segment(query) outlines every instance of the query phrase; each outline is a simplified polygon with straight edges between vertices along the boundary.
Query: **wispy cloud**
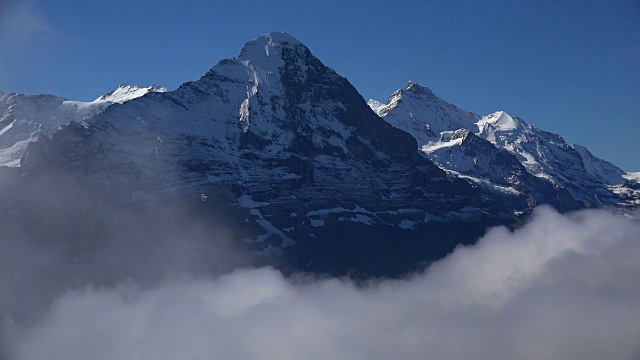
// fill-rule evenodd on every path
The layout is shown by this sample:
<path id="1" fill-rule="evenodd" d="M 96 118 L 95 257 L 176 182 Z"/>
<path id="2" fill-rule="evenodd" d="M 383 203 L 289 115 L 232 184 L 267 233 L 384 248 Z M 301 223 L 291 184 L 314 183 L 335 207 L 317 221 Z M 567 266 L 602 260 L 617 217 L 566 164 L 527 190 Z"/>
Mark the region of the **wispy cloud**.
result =
<path id="1" fill-rule="evenodd" d="M 514 232 L 501 228 L 492 229 L 476 246 L 460 248 L 424 273 L 407 280 L 378 282 L 363 289 L 343 280 L 315 280 L 290 282 L 275 270 L 268 268 L 238 271 L 218 278 L 166 283 L 162 286 L 142 289 L 130 284 L 109 288 L 86 288 L 69 292 L 57 300 L 41 323 L 22 332 L 14 331 L 12 351 L 15 359 L 197 359 L 212 358 L 235 359 L 553 359 L 637 359 L 640 355 L 640 287 L 636 282 L 640 275 L 640 223 L 605 212 L 587 211 L 565 216 L 543 207 L 537 211 L 531 223 Z"/>

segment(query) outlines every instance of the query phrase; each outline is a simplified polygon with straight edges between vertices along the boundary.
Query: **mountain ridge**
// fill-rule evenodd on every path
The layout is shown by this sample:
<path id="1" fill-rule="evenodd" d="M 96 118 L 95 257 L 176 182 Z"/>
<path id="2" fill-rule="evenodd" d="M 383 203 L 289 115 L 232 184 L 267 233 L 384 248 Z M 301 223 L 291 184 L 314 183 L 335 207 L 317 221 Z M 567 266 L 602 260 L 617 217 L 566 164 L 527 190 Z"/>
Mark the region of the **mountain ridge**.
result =
<path id="1" fill-rule="evenodd" d="M 501 110 L 486 116 L 482 116 L 462 110 L 438 97 L 426 87 L 409 82 L 405 87 L 393 93 L 385 105 L 373 99 L 368 102 L 371 108 L 391 124 L 412 134 L 419 144 L 422 152 L 443 169 L 473 178 L 477 174 L 471 165 L 461 170 L 460 165 L 471 162 L 475 165 L 478 159 L 460 150 L 461 138 L 452 135 L 460 129 L 464 129 L 495 146 L 496 149 L 503 149 L 515 156 L 530 174 L 550 183 L 552 187 L 566 189 L 577 200 L 589 205 L 598 204 L 606 206 L 616 204 L 633 206 L 636 201 L 626 202 L 626 195 L 621 198 L 620 186 L 626 173 L 609 162 L 595 157 L 584 147 L 567 143 L 558 135 L 538 129 L 517 117 L 513 117 Z M 425 96 L 417 95 L 407 90 L 418 87 Z M 449 109 L 444 115 L 440 115 L 432 109 Z M 500 186 L 500 179 L 495 178 L 489 182 Z M 485 146 L 485 152 L 497 151 Z M 482 183 L 486 178 L 478 178 L 478 183 Z M 407 105 L 401 103 L 402 96 Z"/>
<path id="2" fill-rule="evenodd" d="M 317 59 L 306 46 L 286 33 L 271 33 L 247 42 L 237 58 L 220 60 L 198 80 L 190 81 L 169 92 L 153 92 L 106 108 L 78 122 L 72 120 L 48 137 L 30 143 L 21 160 L 22 175 L 19 195 L 38 181 L 64 173 L 61 191 L 69 208 L 80 209 L 77 193 L 90 194 L 91 207 L 105 205 L 137 208 L 176 202 L 197 210 L 202 217 L 223 213 L 237 240 L 256 253 L 291 271 L 308 271 L 343 275 L 354 268 L 369 276 L 388 276 L 416 269 L 443 256 L 457 245 L 473 243 L 489 225 L 517 226 L 539 204 L 549 204 L 564 212 L 591 206 L 631 206 L 640 196 L 631 185 L 602 185 L 597 174 L 608 172 L 607 164 L 596 161 L 588 170 L 582 163 L 589 153 L 573 150 L 558 137 L 542 132 L 504 113 L 487 119 L 441 100 L 430 89 L 411 82 L 393 94 L 387 104 L 366 102 L 350 82 Z M 532 173 L 535 164 L 522 161 L 539 149 L 551 155 L 566 152 L 564 168 L 572 174 L 554 182 Z M 564 174 L 555 162 L 547 167 Z M 588 179 L 571 186 L 577 176 Z M 526 134 L 525 146 L 515 141 Z"/>
<path id="3" fill-rule="evenodd" d="M 20 167 L 20 158 L 26 150 L 29 141 L 34 140 L 40 135 L 51 137 L 58 128 L 72 121 L 80 123 L 86 118 L 104 110 L 113 104 L 123 103 L 151 92 L 166 91 L 164 88 L 153 86 L 146 88 L 128 85 L 120 85 L 111 92 L 106 94 L 91 102 L 72 101 L 56 95 L 46 94 L 30 95 L 0 92 L 0 166 Z"/>

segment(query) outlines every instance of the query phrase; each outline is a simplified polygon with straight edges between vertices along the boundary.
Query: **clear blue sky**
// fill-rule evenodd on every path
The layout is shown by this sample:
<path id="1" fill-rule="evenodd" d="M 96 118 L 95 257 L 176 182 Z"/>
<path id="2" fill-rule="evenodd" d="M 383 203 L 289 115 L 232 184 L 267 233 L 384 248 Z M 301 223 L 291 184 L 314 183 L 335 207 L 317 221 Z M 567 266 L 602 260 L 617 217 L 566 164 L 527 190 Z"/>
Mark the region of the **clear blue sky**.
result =
<path id="1" fill-rule="evenodd" d="M 538 127 L 560 134 L 569 142 L 585 145 L 595 154 L 629 171 L 640 171 L 640 0 L 554 0 L 348 1 L 215 1 L 113 0 L 105 2 L 70 0 L 0 0 L 0 90 L 27 93 L 52 93 L 76 100 L 91 100 L 122 83 L 145 85 L 158 84 L 172 89 L 187 81 L 197 79 L 220 59 L 236 56 L 245 42 L 270 31 L 286 31 L 303 42 L 327 65 L 349 79 L 365 98 L 383 100 L 409 80 L 428 86 L 441 97 L 463 108 L 482 114 L 504 109 Z"/>

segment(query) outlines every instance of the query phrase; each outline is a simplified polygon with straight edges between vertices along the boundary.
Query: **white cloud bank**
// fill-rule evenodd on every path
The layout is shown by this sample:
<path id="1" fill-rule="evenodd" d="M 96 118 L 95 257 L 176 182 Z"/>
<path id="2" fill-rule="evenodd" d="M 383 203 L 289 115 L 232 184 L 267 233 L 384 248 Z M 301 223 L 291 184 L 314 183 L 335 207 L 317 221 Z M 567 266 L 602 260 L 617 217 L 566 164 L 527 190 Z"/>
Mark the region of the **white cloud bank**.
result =
<path id="1" fill-rule="evenodd" d="M 492 229 L 476 246 L 460 248 L 424 273 L 402 281 L 384 281 L 359 289 L 344 280 L 286 280 L 277 271 L 267 268 L 239 271 L 214 279 L 176 281 L 152 288 L 137 288 L 131 285 L 100 289 L 90 288 L 69 292 L 56 301 L 43 321 L 29 329 L 9 328 L 12 358 L 17 359 L 280 359 L 640 359 L 640 223 L 600 211 L 587 211 L 565 216 L 543 207 L 527 225 L 513 233 L 501 228 Z"/>

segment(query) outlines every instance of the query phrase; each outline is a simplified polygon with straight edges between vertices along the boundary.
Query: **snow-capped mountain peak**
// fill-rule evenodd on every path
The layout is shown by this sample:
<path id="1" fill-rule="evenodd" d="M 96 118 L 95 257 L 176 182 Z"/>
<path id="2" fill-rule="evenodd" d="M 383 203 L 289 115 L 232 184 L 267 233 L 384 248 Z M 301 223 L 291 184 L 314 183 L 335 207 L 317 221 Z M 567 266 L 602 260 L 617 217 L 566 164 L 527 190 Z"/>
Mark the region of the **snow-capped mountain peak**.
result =
<path id="1" fill-rule="evenodd" d="M 285 32 L 273 32 L 271 33 L 265 34 L 253 40 L 247 42 L 242 49 L 239 58 L 242 59 L 250 59 L 255 60 L 261 57 L 281 56 L 277 50 L 286 47 L 306 46 L 289 34 Z"/>
<path id="2" fill-rule="evenodd" d="M 122 103 L 129 100 L 140 97 L 150 92 L 164 92 L 168 91 L 167 89 L 156 85 L 153 85 L 149 87 L 145 87 L 123 84 L 112 91 L 99 97 L 94 101 L 108 101 L 114 103 Z"/>
<path id="3" fill-rule="evenodd" d="M 477 124 L 480 132 L 488 125 L 492 126 L 496 129 L 502 130 L 503 131 L 514 130 L 518 128 L 521 122 L 519 119 L 511 117 L 510 115 L 503 111 L 499 111 L 483 117 Z"/>
<path id="4" fill-rule="evenodd" d="M 251 79 L 252 87 L 256 90 L 259 83 L 267 85 L 280 76 L 280 71 L 285 65 L 285 52 L 293 50 L 297 55 L 307 55 L 311 53 L 306 46 L 287 33 L 274 32 L 259 37 L 246 43 L 243 47 L 237 59 L 225 59 L 221 60 L 203 76 L 203 80 L 208 78 L 211 80 L 225 78 L 231 81 L 238 82 L 244 82 L 248 74 Z M 296 56 L 291 59 L 299 62 L 303 67 L 303 74 L 305 69 L 303 62 L 304 56 Z"/>
<path id="5" fill-rule="evenodd" d="M 150 92 L 166 92 L 167 89 L 154 85 L 148 87 L 121 85 L 110 93 L 106 94 L 91 102 L 75 101 L 52 95 L 29 95 L 10 93 L 6 94 L 0 92 L 0 166 L 20 167 L 20 159 L 27 149 L 28 143 L 39 135 L 43 135 L 49 137 L 62 126 L 72 121 L 81 123 L 88 117 L 103 111 L 115 102 L 120 104 L 142 96 Z"/>
<path id="6" fill-rule="evenodd" d="M 406 101 L 424 100 L 422 101 L 435 97 L 434 93 L 428 88 L 419 84 L 409 81 L 403 88 L 396 91 L 391 95 L 386 103 L 371 99 L 368 102 L 369 106 L 380 116 L 383 117 L 391 110 L 397 107 L 402 102 L 405 97 L 409 99 Z"/>
<path id="7" fill-rule="evenodd" d="M 369 99 L 367 103 L 370 108 L 377 114 L 382 110 L 380 109 L 387 105 L 379 101 L 373 99 Z"/>
<path id="8" fill-rule="evenodd" d="M 438 141 L 442 132 L 456 130 L 462 128 L 475 132 L 477 127 L 475 124 L 481 119 L 479 115 L 463 110 L 449 103 L 435 95 L 430 89 L 420 84 L 409 81 L 404 87 L 394 92 L 385 104 L 372 99 L 368 103 L 371 108 L 393 126 L 411 134 L 415 137 L 419 145 L 423 145 L 433 141 Z"/>
<path id="9" fill-rule="evenodd" d="M 432 90 L 427 87 L 417 83 L 413 83 L 412 81 L 408 81 L 408 82 L 403 89 L 403 92 L 411 94 L 412 97 L 431 97 L 435 96 L 435 95 Z"/>

